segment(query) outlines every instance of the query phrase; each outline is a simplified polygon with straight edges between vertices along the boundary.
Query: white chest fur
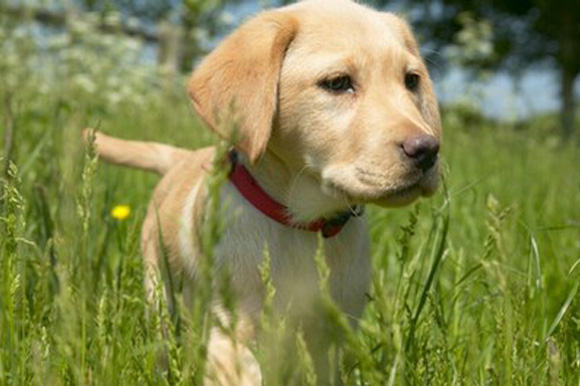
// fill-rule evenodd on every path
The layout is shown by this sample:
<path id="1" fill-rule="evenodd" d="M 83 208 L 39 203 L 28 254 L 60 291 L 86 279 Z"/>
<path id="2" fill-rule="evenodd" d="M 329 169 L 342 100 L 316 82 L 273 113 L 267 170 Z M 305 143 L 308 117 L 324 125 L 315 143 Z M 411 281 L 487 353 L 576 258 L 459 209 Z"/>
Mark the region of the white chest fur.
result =
<path id="1" fill-rule="evenodd" d="M 285 311 L 291 310 L 301 314 L 312 314 L 313 301 L 319 292 L 319 281 L 315 258 L 319 242 L 317 233 L 294 229 L 278 223 L 267 217 L 247 202 L 228 181 L 222 189 L 221 201 L 226 207 L 226 230 L 216 249 L 216 269 L 227 267 L 230 271 L 233 285 L 243 308 L 253 316 L 260 311 L 264 292 L 264 288 L 259 272 L 259 266 L 263 263 L 266 249 L 270 256 L 270 268 L 272 282 L 276 290 L 275 306 Z M 369 288 L 370 272 L 369 243 L 365 216 L 357 218 L 352 218 L 338 235 L 324 240 L 323 248 L 330 274 L 330 287 L 333 298 L 346 314 L 353 317 L 353 325 L 362 312 L 365 302 L 365 293 Z"/>

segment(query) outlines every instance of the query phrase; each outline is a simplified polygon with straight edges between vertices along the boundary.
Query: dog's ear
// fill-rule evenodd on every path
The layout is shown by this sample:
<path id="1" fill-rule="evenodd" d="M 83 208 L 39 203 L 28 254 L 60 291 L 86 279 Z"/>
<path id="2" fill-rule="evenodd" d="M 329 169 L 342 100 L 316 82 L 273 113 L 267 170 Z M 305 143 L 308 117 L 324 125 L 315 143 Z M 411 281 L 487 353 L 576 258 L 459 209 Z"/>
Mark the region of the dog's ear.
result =
<path id="1" fill-rule="evenodd" d="M 205 58 L 193 73 L 187 85 L 188 94 L 196 111 L 207 124 L 222 137 L 229 138 L 232 127 L 236 128 L 240 137 L 235 146 L 245 154 L 253 164 L 265 151 L 270 135 L 277 104 L 279 74 L 286 50 L 298 31 L 298 19 L 288 11 L 273 11 L 263 13 L 240 27 Z"/>

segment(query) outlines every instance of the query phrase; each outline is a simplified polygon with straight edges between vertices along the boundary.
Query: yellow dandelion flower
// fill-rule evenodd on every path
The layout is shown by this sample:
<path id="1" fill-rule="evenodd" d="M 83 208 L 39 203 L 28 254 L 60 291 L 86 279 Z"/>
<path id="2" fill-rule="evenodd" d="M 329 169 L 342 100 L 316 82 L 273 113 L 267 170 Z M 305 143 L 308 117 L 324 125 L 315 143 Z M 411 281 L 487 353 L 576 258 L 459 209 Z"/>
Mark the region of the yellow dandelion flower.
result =
<path id="1" fill-rule="evenodd" d="M 130 214 L 131 210 L 129 206 L 127 205 L 117 205 L 112 209 L 111 214 L 112 217 L 120 221 L 122 221 L 128 218 Z"/>

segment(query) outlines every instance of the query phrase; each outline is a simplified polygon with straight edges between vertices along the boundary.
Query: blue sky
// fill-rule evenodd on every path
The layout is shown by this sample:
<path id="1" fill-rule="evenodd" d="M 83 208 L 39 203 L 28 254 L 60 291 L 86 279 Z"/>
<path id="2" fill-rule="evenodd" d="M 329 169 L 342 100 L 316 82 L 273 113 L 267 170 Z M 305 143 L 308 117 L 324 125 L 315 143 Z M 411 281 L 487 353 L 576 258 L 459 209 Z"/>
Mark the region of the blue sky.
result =
<path id="1" fill-rule="evenodd" d="M 461 70 L 453 69 L 441 79 L 436 79 L 436 86 L 439 97 L 444 102 L 453 101 L 459 99 L 470 92 L 469 88 L 477 88 L 481 95 L 482 109 L 487 115 L 512 120 L 546 112 L 557 111 L 560 103 L 559 94 L 559 81 L 556 73 L 548 70 L 531 70 L 526 72 L 516 85 L 512 76 L 506 72 L 501 72 L 494 75 L 487 81 L 474 83 Z"/>

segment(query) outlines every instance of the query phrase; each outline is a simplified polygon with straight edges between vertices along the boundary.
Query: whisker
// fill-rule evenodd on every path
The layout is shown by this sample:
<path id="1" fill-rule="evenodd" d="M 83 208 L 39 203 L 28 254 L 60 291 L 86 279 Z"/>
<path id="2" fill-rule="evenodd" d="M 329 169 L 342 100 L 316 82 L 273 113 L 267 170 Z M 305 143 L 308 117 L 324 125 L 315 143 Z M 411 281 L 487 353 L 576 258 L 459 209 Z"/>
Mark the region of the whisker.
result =
<path id="1" fill-rule="evenodd" d="M 302 175 L 308 168 L 308 165 L 306 165 L 301 169 L 299 171 L 294 178 L 288 189 L 288 195 L 287 193 L 288 201 L 288 206 L 291 206 L 291 204 L 293 200 L 294 192 L 297 186 L 299 179 Z"/>

